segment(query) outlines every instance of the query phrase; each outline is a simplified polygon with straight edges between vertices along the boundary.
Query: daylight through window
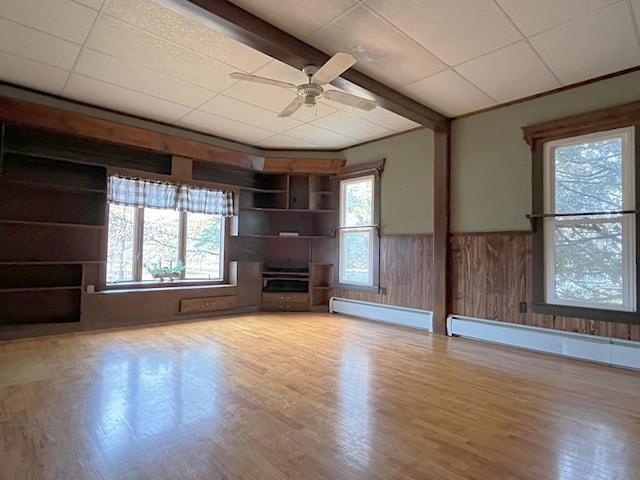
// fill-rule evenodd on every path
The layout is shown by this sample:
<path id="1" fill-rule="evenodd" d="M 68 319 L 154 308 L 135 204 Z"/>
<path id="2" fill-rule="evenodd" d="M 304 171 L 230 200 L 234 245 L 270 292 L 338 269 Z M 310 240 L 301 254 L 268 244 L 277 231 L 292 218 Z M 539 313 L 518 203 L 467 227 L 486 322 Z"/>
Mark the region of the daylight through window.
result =
<path id="1" fill-rule="evenodd" d="M 340 258 L 339 265 L 339 283 L 369 286 L 373 285 L 373 274 L 374 240 L 376 233 L 376 228 L 374 224 L 374 195 L 375 177 L 371 175 L 354 179 L 342 180 L 340 184 L 340 218 L 339 241 Z"/>
<path id="2" fill-rule="evenodd" d="M 635 246 L 635 214 L 626 212 L 635 209 L 633 128 L 625 128 L 545 143 L 544 186 L 544 206 L 546 214 L 556 214 L 544 218 L 545 289 L 545 302 L 551 304 L 629 311 L 636 311 Z"/>
<path id="3" fill-rule="evenodd" d="M 224 275 L 225 218 L 233 211 L 231 193 L 213 191 L 213 199 L 207 190 L 135 179 L 127 179 L 120 177 L 109 177 L 109 208 L 106 283 L 111 284 L 172 279 L 210 281 L 223 281 Z M 205 210 L 221 213 L 200 213 Z"/>

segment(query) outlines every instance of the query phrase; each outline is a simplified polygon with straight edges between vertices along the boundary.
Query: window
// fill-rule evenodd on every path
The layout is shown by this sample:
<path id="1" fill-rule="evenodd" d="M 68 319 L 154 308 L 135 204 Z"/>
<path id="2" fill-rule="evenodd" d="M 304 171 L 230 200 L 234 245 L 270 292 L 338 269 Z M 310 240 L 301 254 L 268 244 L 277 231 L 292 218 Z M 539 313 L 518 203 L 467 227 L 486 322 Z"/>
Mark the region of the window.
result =
<path id="1" fill-rule="evenodd" d="M 196 281 L 223 281 L 225 272 L 224 249 L 226 219 L 233 212 L 232 193 L 113 176 L 109 178 L 109 210 L 106 279 L 107 284 L 162 280 L 166 278 Z"/>
<path id="2" fill-rule="evenodd" d="M 636 246 L 634 165 L 635 161 L 633 128 L 622 128 L 548 142 L 544 146 L 543 186 L 544 194 L 543 236 L 544 248 L 544 300 L 546 304 L 632 312 L 636 312 Z"/>
<path id="3" fill-rule="evenodd" d="M 377 200 L 375 195 L 376 177 L 373 175 L 343 180 L 340 183 L 340 217 L 339 240 L 339 283 L 366 286 L 373 286 L 375 277 L 374 271 L 377 246 L 377 233 L 375 205 Z"/>

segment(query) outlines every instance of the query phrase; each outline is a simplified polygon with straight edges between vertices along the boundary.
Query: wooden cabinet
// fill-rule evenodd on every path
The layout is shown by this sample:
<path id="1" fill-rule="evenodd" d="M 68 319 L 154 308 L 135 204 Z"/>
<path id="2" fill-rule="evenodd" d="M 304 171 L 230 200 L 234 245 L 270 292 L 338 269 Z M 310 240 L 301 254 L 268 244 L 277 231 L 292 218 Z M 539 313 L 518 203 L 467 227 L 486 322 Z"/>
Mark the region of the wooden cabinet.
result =
<path id="1" fill-rule="evenodd" d="M 13 149 L 5 141 L 0 154 L 0 324 L 59 323 L 79 321 L 83 279 L 83 264 L 100 263 L 102 235 L 105 228 L 106 194 L 106 168 L 98 166 L 81 164 L 49 158 L 41 154 L 26 154 L 20 149 Z"/>
<path id="2" fill-rule="evenodd" d="M 209 312 L 232 309 L 236 304 L 236 295 L 228 295 L 226 296 L 220 296 L 184 299 L 180 301 L 179 313 L 190 313 Z"/>
<path id="3" fill-rule="evenodd" d="M 287 292 L 271 293 L 263 292 L 262 301 L 262 309 L 265 311 L 308 311 L 308 293 Z"/>

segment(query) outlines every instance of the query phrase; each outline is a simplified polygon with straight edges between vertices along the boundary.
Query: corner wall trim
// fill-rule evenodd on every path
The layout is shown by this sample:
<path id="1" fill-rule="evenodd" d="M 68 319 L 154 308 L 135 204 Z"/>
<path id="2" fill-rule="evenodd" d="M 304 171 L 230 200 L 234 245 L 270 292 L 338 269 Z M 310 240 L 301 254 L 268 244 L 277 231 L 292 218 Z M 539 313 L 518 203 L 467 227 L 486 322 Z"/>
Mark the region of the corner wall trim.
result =
<path id="1" fill-rule="evenodd" d="M 614 366 L 640 370 L 640 342 L 635 342 L 607 337 L 603 337 L 510 323 L 455 315 L 448 315 L 447 320 L 447 332 L 449 336 L 457 336 L 500 344 L 530 350 L 600 363 Z"/>
<path id="2" fill-rule="evenodd" d="M 336 297 L 331 297 L 329 301 L 329 311 L 332 313 L 337 313 L 404 326 L 426 330 L 430 332 L 433 332 L 432 319 L 432 312 L 430 311 L 397 306 L 377 303 L 360 301 Z"/>

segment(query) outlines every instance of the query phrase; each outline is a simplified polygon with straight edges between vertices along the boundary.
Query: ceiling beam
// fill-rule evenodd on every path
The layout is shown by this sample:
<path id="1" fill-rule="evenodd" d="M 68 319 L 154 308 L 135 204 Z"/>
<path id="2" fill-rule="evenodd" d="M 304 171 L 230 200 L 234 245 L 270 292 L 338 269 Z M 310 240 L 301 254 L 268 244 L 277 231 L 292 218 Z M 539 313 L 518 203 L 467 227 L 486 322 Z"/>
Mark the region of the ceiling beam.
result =
<path id="1" fill-rule="evenodd" d="M 187 0 L 191 3 L 209 12 L 208 20 L 217 26 L 220 31 L 246 45 L 293 67 L 299 69 L 308 64 L 323 65 L 331 56 L 296 38 L 226 0 Z M 362 73 L 352 68 L 330 83 L 335 86 L 352 94 L 370 96 L 377 102 L 379 106 L 437 131 L 447 130 L 448 120 L 445 116 L 398 92 Z"/>

